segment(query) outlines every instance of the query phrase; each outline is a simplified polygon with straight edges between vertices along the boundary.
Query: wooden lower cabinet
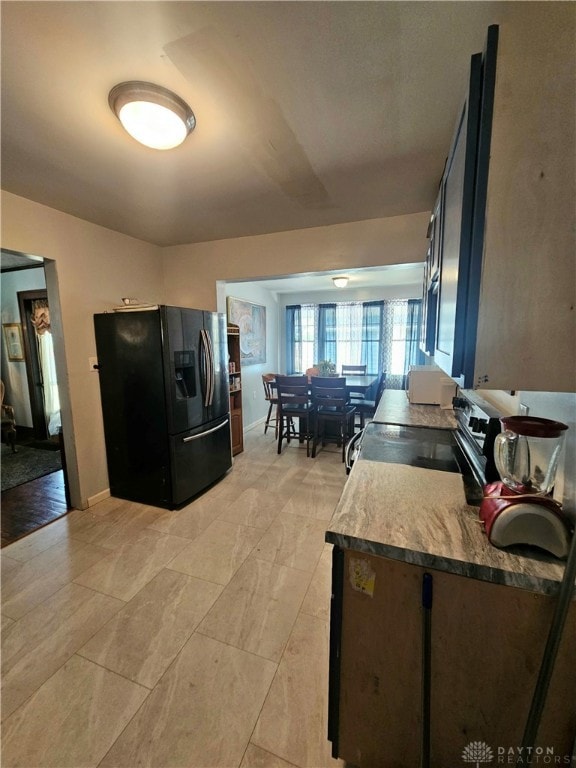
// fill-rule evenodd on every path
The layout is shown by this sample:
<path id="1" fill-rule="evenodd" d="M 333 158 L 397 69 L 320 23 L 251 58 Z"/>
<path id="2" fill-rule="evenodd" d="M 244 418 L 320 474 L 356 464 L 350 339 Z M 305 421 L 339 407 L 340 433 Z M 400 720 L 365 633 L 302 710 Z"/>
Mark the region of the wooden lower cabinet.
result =
<path id="1" fill-rule="evenodd" d="M 237 409 L 235 410 L 231 410 L 230 415 L 231 436 L 232 454 L 235 455 L 243 451 L 243 434 L 242 411 Z"/>
<path id="2" fill-rule="evenodd" d="M 230 422 L 232 455 L 234 456 L 243 451 L 242 381 L 241 368 L 240 337 L 239 327 L 229 323 L 227 339 L 228 343 L 229 367 L 230 407 Z"/>
<path id="3" fill-rule="evenodd" d="M 493 764 L 510 764 L 509 753 L 522 745 L 523 734 L 555 605 L 555 598 L 334 547 L 330 674 L 330 714 L 329 737 L 333 743 L 333 755 L 358 768 L 415 768 L 421 764 L 422 748 L 423 632 L 422 577 L 427 572 L 433 579 L 430 656 L 430 768 L 449 768 L 466 764 L 462 753 L 471 742 L 482 742 L 493 751 Z M 568 764 L 576 732 L 576 602 L 572 603 L 562 639 L 536 743 L 553 756 L 552 764 Z"/>

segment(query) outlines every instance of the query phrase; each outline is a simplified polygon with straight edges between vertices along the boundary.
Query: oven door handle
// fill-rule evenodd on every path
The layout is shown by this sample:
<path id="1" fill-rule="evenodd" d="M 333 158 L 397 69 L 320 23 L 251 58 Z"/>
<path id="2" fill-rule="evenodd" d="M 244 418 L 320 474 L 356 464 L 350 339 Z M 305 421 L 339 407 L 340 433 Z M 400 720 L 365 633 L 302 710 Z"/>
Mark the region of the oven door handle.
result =
<path id="1" fill-rule="evenodd" d="M 362 429 L 352 437 L 349 441 L 346 446 L 345 453 L 345 463 L 346 475 L 350 474 L 350 472 L 354 463 L 354 459 L 352 458 L 354 449 L 357 443 L 361 440 L 363 436 L 364 430 Z"/>

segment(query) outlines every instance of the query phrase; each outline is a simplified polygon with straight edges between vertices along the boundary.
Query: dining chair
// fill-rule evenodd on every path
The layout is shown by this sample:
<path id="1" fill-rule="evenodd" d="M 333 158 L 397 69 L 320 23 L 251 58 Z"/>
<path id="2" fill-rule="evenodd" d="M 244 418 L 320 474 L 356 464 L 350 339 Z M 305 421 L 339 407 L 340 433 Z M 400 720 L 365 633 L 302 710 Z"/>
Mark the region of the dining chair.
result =
<path id="1" fill-rule="evenodd" d="M 265 435 L 272 420 L 275 424 L 275 435 L 277 438 L 278 428 L 278 418 L 277 411 L 278 401 L 276 380 L 277 374 L 272 373 L 262 374 L 262 379 L 265 396 L 265 400 L 270 403 L 265 424 L 264 433 Z M 272 413 L 274 407 L 276 416 L 272 417 Z"/>
<path id="2" fill-rule="evenodd" d="M 360 418 L 360 423 L 359 425 L 361 429 L 365 426 L 365 419 L 373 417 L 377 408 L 385 388 L 386 380 L 386 372 L 382 372 L 379 377 L 374 400 L 370 399 L 351 397 L 350 402 L 356 407 L 356 412 Z"/>
<path id="3" fill-rule="evenodd" d="M 311 392 L 313 410 L 313 423 L 312 458 L 315 458 L 317 446 L 320 441 L 323 447 L 327 440 L 336 440 L 338 445 L 342 444 L 342 461 L 344 461 L 346 444 L 354 433 L 355 406 L 349 403 L 345 377 L 312 377 Z M 325 430 L 327 425 L 335 425 L 338 431 L 331 434 Z"/>
<path id="4" fill-rule="evenodd" d="M 367 369 L 367 365 L 348 365 L 342 364 L 342 376 L 351 375 L 366 375 Z M 365 399 L 365 394 L 362 392 L 349 392 L 349 397 L 359 401 Z"/>
<path id="5" fill-rule="evenodd" d="M 309 394 L 308 376 L 282 376 L 278 375 L 276 379 L 278 403 L 277 415 L 278 423 L 278 442 L 277 453 L 280 454 L 282 450 L 282 442 L 284 438 L 289 445 L 292 437 L 297 437 L 300 443 L 306 442 L 307 457 L 309 456 L 310 434 L 310 415 L 312 411 Z M 298 419 L 298 430 L 295 429 L 294 422 Z"/>

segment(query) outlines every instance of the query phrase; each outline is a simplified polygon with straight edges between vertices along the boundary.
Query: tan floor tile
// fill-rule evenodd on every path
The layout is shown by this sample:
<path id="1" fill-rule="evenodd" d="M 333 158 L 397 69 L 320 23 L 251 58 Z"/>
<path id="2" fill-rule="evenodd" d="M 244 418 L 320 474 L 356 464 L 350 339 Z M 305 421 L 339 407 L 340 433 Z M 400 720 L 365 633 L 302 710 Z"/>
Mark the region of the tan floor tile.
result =
<path id="1" fill-rule="evenodd" d="M 42 552 L 5 576 L 2 586 L 2 612 L 14 619 L 20 618 L 78 576 L 108 555 L 108 551 L 99 547 L 70 539 L 61 542 Z"/>
<path id="2" fill-rule="evenodd" d="M 298 612 L 298 606 L 269 597 L 260 593 L 241 590 L 226 591 L 218 600 L 201 623 L 198 632 L 233 646 L 277 662 L 279 661 L 291 631 Z"/>
<path id="3" fill-rule="evenodd" d="M 164 514 L 164 510 L 141 505 L 142 508 L 126 510 L 112 521 L 109 517 L 98 519 L 93 525 L 75 533 L 74 538 L 109 549 L 116 549 L 129 542 L 143 530 Z"/>
<path id="4" fill-rule="evenodd" d="M 327 739 L 328 644 L 329 640 L 328 623 L 301 613 L 298 618 L 250 742 L 302 768 L 321 768 L 325 766 L 342 765 L 339 761 L 332 760 L 330 744 Z"/>
<path id="5" fill-rule="evenodd" d="M 146 506 L 142 504 L 111 496 L 90 507 L 90 511 L 96 518 L 107 518 L 111 523 L 121 518 L 124 514 L 140 510 Z"/>
<path id="6" fill-rule="evenodd" d="M 151 530 L 145 530 L 125 545 L 111 552 L 103 559 L 76 579 L 74 582 L 123 600 L 128 601 L 180 552 L 189 544 L 187 540 L 172 536 L 167 536 Z"/>
<path id="7" fill-rule="evenodd" d="M 1 630 L 2 636 L 15 622 L 15 620 L 3 615 L 1 617 Z"/>
<path id="8" fill-rule="evenodd" d="M 13 625 L 2 639 L 2 720 L 6 718 L 58 669 L 97 631 L 125 604 L 121 601 L 73 584 L 68 584 Z"/>
<path id="9" fill-rule="evenodd" d="M 257 480 L 252 483 L 253 488 L 272 491 L 281 495 L 284 499 L 288 499 L 294 490 L 305 478 L 308 471 L 306 467 L 302 467 L 300 462 L 291 465 L 286 462 L 282 464 L 279 462 L 273 464 L 264 471 Z"/>
<path id="10" fill-rule="evenodd" d="M 313 571 L 320 557 L 324 544 L 326 525 L 324 521 L 282 512 L 271 525 L 260 541 L 254 552 L 255 557 L 302 570 Z"/>
<path id="11" fill-rule="evenodd" d="M 274 755 L 252 744 L 249 744 L 246 751 L 243 759 L 240 768 L 295 768 L 293 764 L 289 763 Z"/>
<path id="12" fill-rule="evenodd" d="M 204 496 L 178 511 L 167 512 L 149 525 L 148 527 L 154 530 L 188 539 L 195 539 L 217 518 L 218 514 L 226 508 L 230 502 L 226 500 L 220 501 L 213 499 L 208 500 Z"/>
<path id="13" fill-rule="evenodd" d="M 245 434 L 245 451 L 234 458 L 234 467 L 225 478 L 181 510 L 167 511 L 111 497 L 84 511 L 76 510 L 33 535 L 34 548 L 20 543 L 21 562 L 2 549 L 3 596 L 9 611 L 3 612 L 8 674 L 34 656 L 34 642 L 53 674 L 6 720 L 5 757 L 23 768 L 81 768 L 84 764 L 121 768 L 149 767 L 254 768 L 326 768 L 340 764 L 330 759 L 324 719 L 316 714 L 326 692 L 327 657 L 318 653 L 318 617 L 325 617 L 324 595 L 329 584 L 329 547 L 323 543 L 328 503 L 337 498 L 346 481 L 338 450 L 320 452 L 316 460 L 307 459 L 305 450 L 293 443 L 277 456 L 275 436 L 261 425 Z M 74 648 L 75 616 L 54 610 L 58 590 L 87 591 L 81 584 L 87 570 L 96 591 L 117 584 L 131 587 L 122 597 L 130 601 L 91 637 L 86 632 L 76 654 L 65 662 L 51 635 Z M 300 611 L 280 662 L 279 682 L 270 687 L 276 663 L 201 634 L 198 628 L 189 635 L 219 592 L 222 600 L 217 624 L 224 637 L 277 658 L 298 606 Z M 121 701 L 127 691 L 144 689 L 129 677 L 151 686 L 165 668 L 150 696 L 131 723 L 126 725 L 139 704 L 129 705 L 120 718 L 111 712 L 112 729 L 106 716 L 110 701 L 122 709 L 109 681 L 121 681 Z M 280 495 L 280 512 L 267 531 L 250 526 L 265 524 L 272 508 L 270 494 Z M 238 513 L 247 525 L 216 519 L 234 506 L 247 490 Z M 182 541 L 171 559 L 159 553 L 159 540 Z M 124 544 L 113 551 L 85 542 L 92 537 L 115 547 L 113 535 L 126 536 Z M 68 675 L 69 666 L 80 663 L 98 674 L 85 678 Z M 250 739 L 260 712 L 263 720 L 259 728 L 269 741 Z M 29 628 L 20 644 L 11 633 L 19 625 Z M 117 603 L 112 597 L 96 593 L 96 599 Z M 18 678 L 17 684 L 27 684 L 27 669 Z M 280 693 L 287 690 L 287 706 L 281 706 Z M 46 600 L 23 620 L 13 621 Z M 45 617 L 46 637 L 37 614 Z M 49 718 L 54 699 L 56 718 Z"/>
<path id="14" fill-rule="evenodd" d="M 342 492 L 338 489 L 334 490 L 302 484 L 294 491 L 293 495 L 289 498 L 284 506 L 282 511 L 287 513 L 304 516 L 324 521 L 326 527 L 326 523 L 332 518 Z"/>
<path id="15" fill-rule="evenodd" d="M 68 537 L 68 532 L 67 527 L 61 523 L 67 517 L 65 516 L 51 524 L 35 531 L 12 543 L 5 548 L 6 552 L 10 558 L 23 562 L 31 559 L 42 552 L 57 544 Z"/>
<path id="16" fill-rule="evenodd" d="M 80 649 L 79 654 L 146 687 L 153 688 L 222 591 L 222 586 L 197 579 L 175 571 L 164 569 L 151 581 L 110 621 Z"/>
<path id="17" fill-rule="evenodd" d="M 150 691 L 75 655 L 59 670 L 21 707 L 3 725 L 2 768 L 91 768 L 97 765 L 116 738 L 121 733 Z"/>
<path id="18" fill-rule="evenodd" d="M 226 591 L 241 590 L 257 592 L 276 599 L 300 606 L 311 579 L 310 573 L 285 566 L 274 564 L 273 562 L 260 559 L 253 553 L 239 569 L 227 587 Z"/>
<path id="19" fill-rule="evenodd" d="M 332 546 L 326 544 L 314 573 L 309 587 L 301 607 L 301 612 L 314 616 L 324 621 L 329 621 L 330 617 L 331 590 L 332 580 Z"/>
<path id="20" fill-rule="evenodd" d="M 250 554 L 262 536 L 262 530 L 245 526 L 235 525 L 222 521 L 215 521 L 193 541 L 169 564 L 169 568 L 203 579 L 224 585 L 228 583 L 243 562 Z"/>
<path id="21" fill-rule="evenodd" d="M 255 722 L 277 667 L 269 661 L 195 633 L 151 694 L 149 698 L 102 762 L 99 768 L 126 768 L 131 765 L 152 768 L 221 768 L 239 766 Z"/>
<path id="22" fill-rule="evenodd" d="M 21 566 L 21 562 L 13 558 L 8 555 L 8 551 L 9 547 L 5 547 L 2 551 L 2 553 L 0 556 L 0 566 L 1 570 L 2 578 L 7 574 L 17 568 Z"/>
<path id="23" fill-rule="evenodd" d="M 266 490 L 260 490 L 254 487 L 245 490 L 218 515 L 219 519 L 232 523 L 266 530 L 280 512 L 284 502 L 281 494 Z"/>

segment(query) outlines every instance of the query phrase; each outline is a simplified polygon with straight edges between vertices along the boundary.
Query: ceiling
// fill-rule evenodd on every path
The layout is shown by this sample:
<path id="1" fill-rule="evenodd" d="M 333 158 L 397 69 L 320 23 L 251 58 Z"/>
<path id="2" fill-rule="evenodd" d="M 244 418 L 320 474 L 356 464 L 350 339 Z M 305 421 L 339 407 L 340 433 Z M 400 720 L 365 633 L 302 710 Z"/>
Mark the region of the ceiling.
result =
<path id="1" fill-rule="evenodd" d="M 272 279 L 259 279 L 257 283 L 259 287 L 271 291 L 274 295 L 283 294 L 301 294 L 310 292 L 327 291 L 333 293 L 333 300 L 345 295 L 349 291 L 368 290 L 381 287 L 391 288 L 400 286 L 414 288 L 420 291 L 423 279 L 424 264 L 403 264 L 338 271 L 332 271 L 285 276 Z M 332 281 L 332 277 L 347 275 L 349 281 L 345 289 L 336 288 Z M 235 281 L 228 281 L 228 285 L 233 285 Z"/>
<path id="2" fill-rule="evenodd" d="M 522 3 L 449 2 L 116 2 L 26 2 L 2 2 L 2 134 L 2 188 L 100 225 L 162 246 L 244 236 L 427 211 L 432 205 L 466 82 L 469 56 L 483 47 L 487 25 L 521 9 Z M 117 82 L 134 79 L 152 81 L 173 90 L 193 107 L 198 126 L 179 149 L 162 152 L 141 146 L 126 134 L 107 104 L 108 93 Z"/>

